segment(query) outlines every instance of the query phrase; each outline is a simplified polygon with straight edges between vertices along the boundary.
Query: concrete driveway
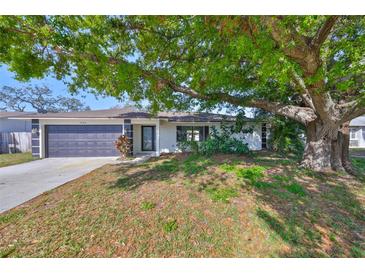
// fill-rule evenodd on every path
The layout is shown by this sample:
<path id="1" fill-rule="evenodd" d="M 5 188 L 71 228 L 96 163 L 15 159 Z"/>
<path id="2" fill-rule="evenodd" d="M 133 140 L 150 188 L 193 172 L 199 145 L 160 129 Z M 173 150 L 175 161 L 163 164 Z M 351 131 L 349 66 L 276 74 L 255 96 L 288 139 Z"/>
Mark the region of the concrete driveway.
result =
<path id="1" fill-rule="evenodd" d="M 96 158 L 48 158 L 27 163 L 6 167 L 0 168 L 0 212 L 3 212 L 27 201 L 39 195 L 44 192 L 52 189 L 69 181 L 77 178 L 93 170 L 106 164 L 116 162 L 117 157 L 98 157 Z"/>

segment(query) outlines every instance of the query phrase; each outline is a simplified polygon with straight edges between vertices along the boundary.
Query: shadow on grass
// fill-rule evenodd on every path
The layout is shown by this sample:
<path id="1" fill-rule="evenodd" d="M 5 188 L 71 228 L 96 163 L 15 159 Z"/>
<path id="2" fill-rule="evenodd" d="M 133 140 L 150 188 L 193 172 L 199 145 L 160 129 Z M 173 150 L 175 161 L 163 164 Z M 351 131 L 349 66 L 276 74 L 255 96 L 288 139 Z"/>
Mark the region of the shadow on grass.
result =
<path id="1" fill-rule="evenodd" d="M 290 246 L 291 250 L 278 256 L 285 257 L 365 257 L 365 251 L 365 211 L 357 196 L 352 193 L 357 189 L 364 189 L 364 184 L 351 182 L 351 178 L 345 175 L 316 173 L 312 171 L 295 169 L 284 169 L 281 174 L 272 176 L 272 180 L 283 184 L 283 188 L 256 188 L 257 197 L 261 205 L 272 209 L 268 210 L 261 207 L 257 210 L 256 214 L 274 234 L 278 236 Z"/>
<path id="2" fill-rule="evenodd" d="M 143 168 L 142 169 L 131 174 L 121 176 L 110 188 L 120 188 L 126 190 L 133 190 L 140 186 L 153 180 L 164 181 L 174 181 L 178 173 L 182 173 L 185 177 L 201 175 L 206 172 L 208 167 L 218 164 L 218 163 L 200 155 L 190 154 L 185 154 L 183 155 L 173 155 L 163 156 L 159 159 L 151 159 L 146 163 L 138 165 Z M 122 166 L 118 169 L 118 173 L 122 174 L 127 172 L 130 166 Z"/>
<path id="3" fill-rule="evenodd" d="M 249 184 L 259 204 L 256 214 L 268 231 L 285 242 L 291 249 L 278 255 L 282 257 L 365 257 L 365 212 L 364 208 L 355 192 L 362 191 L 365 195 L 364 184 L 355 181 L 346 175 L 336 173 L 330 174 L 314 172 L 309 170 L 298 169 L 292 160 L 281 159 L 276 156 L 271 158 L 261 158 L 255 157 L 247 162 L 251 164 L 261 165 L 265 167 L 266 178 L 257 180 L 253 183 Z M 121 176 L 112 187 L 127 190 L 132 190 L 144 184 L 153 181 L 175 181 L 178 175 L 189 185 L 193 179 L 198 179 L 198 191 L 206 191 L 214 198 L 225 201 L 237 194 L 230 189 L 220 190 L 227 187 L 224 176 L 235 170 L 232 163 L 224 164 L 224 157 L 213 157 L 209 158 L 193 155 L 171 156 L 141 165 L 134 173 Z M 220 174 L 207 172 L 209 167 L 219 166 L 227 172 Z M 118 173 L 123 174 L 127 172 L 128 168 L 122 166 Z"/>

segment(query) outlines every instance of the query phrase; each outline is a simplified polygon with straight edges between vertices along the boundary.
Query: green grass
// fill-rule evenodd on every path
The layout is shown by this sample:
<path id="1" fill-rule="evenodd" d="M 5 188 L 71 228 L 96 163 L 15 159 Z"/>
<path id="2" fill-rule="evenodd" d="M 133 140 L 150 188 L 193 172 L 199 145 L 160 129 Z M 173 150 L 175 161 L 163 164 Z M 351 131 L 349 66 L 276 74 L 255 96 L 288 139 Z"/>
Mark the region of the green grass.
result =
<path id="1" fill-rule="evenodd" d="M 152 202 L 146 201 L 145 201 L 141 203 L 141 209 L 146 210 L 150 210 L 156 207 L 156 204 Z"/>
<path id="2" fill-rule="evenodd" d="M 285 189 L 292 193 L 297 195 L 301 197 L 307 196 L 306 195 L 306 193 L 304 189 L 300 184 L 296 183 L 292 183 L 290 184 L 285 186 Z"/>
<path id="3" fill-rule="evenodd" d="M 124 188 L 128 188 L 129 184 L 129 182 L 130 178 L 128 176 L 124 176 L 124 175 L 120 177 L 119 177 L 116 182 L 115 186 L 117 187 Z"/>
<path id="4" fill-rule="evenodd" d="M 238 192 L 236 189 L 232 188 L 218 188 L 220 189 L 213 188 L 209 188 L 211 189 L 206 189 L 206 191 L 211 199 L 214 201 L 219 201 L 227 203 L 229 202 L 230 198 L 233 198 L 238 196 Z"/>
<path id="5" fill-rule="evenodd" d="M 365 174 L 365 158 L 359 158 L 353 157 L 351 160 L 353 165 L 360 173 Z"/>
<path id="6" fill-rule="evenodd" d="M 33 158 L 31 153 L 29 152 L 26 153 L 7 154 L 0 154 L 0 167 L 4 167 L 14 165 L 23 163 L 35 160 L 38 158 Z"/>
<path id="7" fill-rule="evenodd" d="M 208 166 L 212 164 L 212 162 L 210 160 L 203 156 L 195 154 L 191 154 L 183 163 L 183 169 L 185 174 L 188 175 L 194 175 L 199 174 L 204 172 Z"/>
<path id="8" fill-rule="evenodd" d="M 179 168 L 179 164 L 178 161 L 174 160 L 169 160 L 162 162 L 163 163 L 157 165 L 156 168 L 157 171 L 164 172 L 172 173 L 177 172 Z"/>
<path id="9" fill-rule="evenodd" d="M 278 186 L 276 184 L 271 182 L 257 181 L 252 181 L 251 184 L 253 187 L 261 189 L 270 188 L 274 188 Z"/>
<path id="10" fill-rule="evenodd" d="M 249 180 L 250 182 L 254 182 L 260 180 L 264 177 L 264 172 L 266 169 L 265 167 L 259 166 L 252 166 L 254 167 L 243 168 L 237 169 L 236 173 L 237 177 Z"/>
<path id="11" fill-rule="evenodd" d="M 282 165 L 286 159 L 267 153 L 263 155 L 272 161 L 254 165 L 255 159 L 233 155 L 214 155 L 207 157 L 186 154 L 162 156 L 137 165 L 107 165 L 58 188 L 50 191 L 28 202 L 19 208 L 0 214 L 0 256 L 5 257 L 364 257 L 364 248 L 362 239 L 365 217 L 365 184 L 354 177 L 338 174 L 326 174 L 301 169 L 294 163 Z"/>
<path id="12" fill-rule="evenodd" d="M 168 233 L 175 231 L 178 227 L 177 220 L 175 219 L 167 221 L 163 225 L 163 230 Z"/>
<path id="13" fill-rule="evenodd" d="M 21 209 L 17 210 L 13 210 L 6 213 L 2 215 L 0 215 L 0 225 L 2 224 L 6 224 L 11 222 L 15 222 L 20 219 L 25 215 L 25 210 Z"/>
<path id="14" fill-rule="evenodd" d="M 235 171 L 236 167 L 235 165 L 226 163 L 222 163 L 224 164 L 220 165 L 220 169 L 221 169 L 226 172 L 231 172 Z"/>

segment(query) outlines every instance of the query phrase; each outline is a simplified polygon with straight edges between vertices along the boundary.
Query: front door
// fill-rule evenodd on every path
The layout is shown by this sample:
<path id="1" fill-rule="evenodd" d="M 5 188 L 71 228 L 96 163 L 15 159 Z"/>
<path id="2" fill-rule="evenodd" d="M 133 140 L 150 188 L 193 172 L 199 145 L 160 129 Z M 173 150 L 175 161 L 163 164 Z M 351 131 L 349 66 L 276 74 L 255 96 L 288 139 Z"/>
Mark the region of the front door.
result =
<path id="1" fill-rule="evenodd" d="M 142 151 L 154 151 L 155 149 L 155 126 L 142 126 Z"/>

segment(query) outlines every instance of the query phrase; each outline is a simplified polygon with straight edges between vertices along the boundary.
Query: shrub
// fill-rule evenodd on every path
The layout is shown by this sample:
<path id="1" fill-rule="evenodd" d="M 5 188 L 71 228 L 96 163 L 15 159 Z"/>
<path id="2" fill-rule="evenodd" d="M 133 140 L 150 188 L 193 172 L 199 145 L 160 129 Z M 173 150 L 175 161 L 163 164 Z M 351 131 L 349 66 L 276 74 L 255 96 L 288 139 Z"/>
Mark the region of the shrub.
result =
<path id="1" fill-rule="evenodd" d="M 287 118 L 280 117 L 274 116 L 271 122 L 271 128 L 270 132 L 269 145 L 272 149 L 274 151 L 284 154 L 293 153 L 299 156 L 303 153 L 304 149 L 304 130 L 302 125 Z"/>
<path id="2" fill-rule="evenodd" d="M 183 151 L 188 151 L 192 152 L 196 154 L 211 155 L 217 153 L 225 153 L 242 154 L 246 154 L 250 153 L 250 151 L 247 144 L 231 135 L 235 133 L 243 132 L 242 130 L 238 132 L 235 126 L 227 126 L 223 124 L 220 131 L 219 131 L 214 127 L 211 128 L 211 133 L 208 139 L 204 141 L 200 142 L 194 141 L 189 141 L 179 142 L 178 147 Z"/>
<path id="3" fill-rule="evenodd" d="M 121 135 L 114 143 L 116 148 L 120 153 L 121 154 L 121 158 L 123 159 L 127 158 L 127 157 L 130 153 L 131 149 L 131 145 L 129 140 L 127 136 L 123 135 Z"/>

